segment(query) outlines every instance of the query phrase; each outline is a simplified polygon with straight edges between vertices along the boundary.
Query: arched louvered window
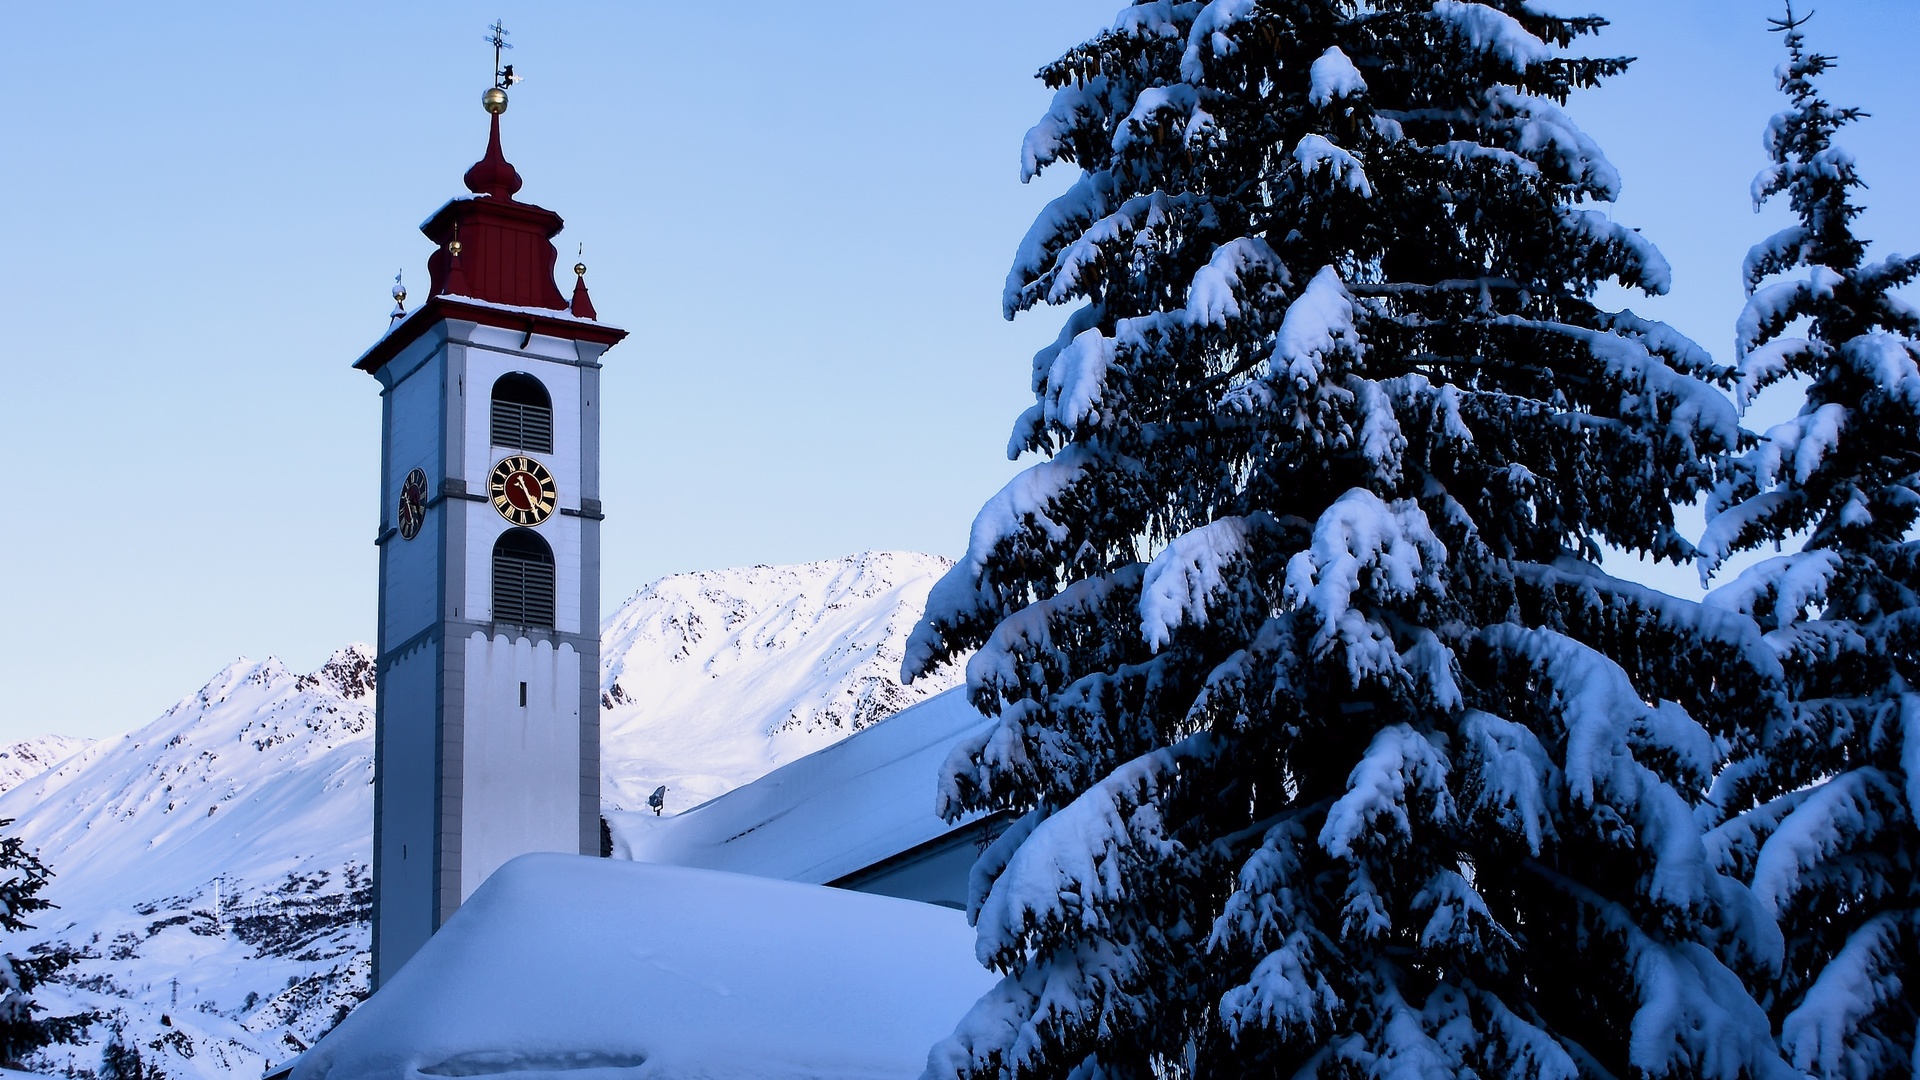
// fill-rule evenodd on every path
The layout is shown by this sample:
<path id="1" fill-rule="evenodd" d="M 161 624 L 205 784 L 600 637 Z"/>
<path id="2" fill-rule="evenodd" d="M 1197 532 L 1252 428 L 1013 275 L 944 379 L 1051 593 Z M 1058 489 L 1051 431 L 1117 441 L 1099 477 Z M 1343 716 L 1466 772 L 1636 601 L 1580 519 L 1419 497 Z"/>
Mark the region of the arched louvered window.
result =
<path id="1" fill-rule="evenodd" d="M 551 397 L 543 384 L 532 375 L 517 372 L 504 375 L 497 380 L 492 389 L 490 424 L 492 445 L 541 453 L 551 453 L 553 448 L 553 423 Z"/>
<path id="2" fill-rule="evenodd" d="M 552 628 L 555 624 L 555 561 L 551 549 L 538 534 L 529 529 L 515 528 L 502 533 L 494 546 L 492 560 L 492 615 L 494 620 L 526 626 Z"/>

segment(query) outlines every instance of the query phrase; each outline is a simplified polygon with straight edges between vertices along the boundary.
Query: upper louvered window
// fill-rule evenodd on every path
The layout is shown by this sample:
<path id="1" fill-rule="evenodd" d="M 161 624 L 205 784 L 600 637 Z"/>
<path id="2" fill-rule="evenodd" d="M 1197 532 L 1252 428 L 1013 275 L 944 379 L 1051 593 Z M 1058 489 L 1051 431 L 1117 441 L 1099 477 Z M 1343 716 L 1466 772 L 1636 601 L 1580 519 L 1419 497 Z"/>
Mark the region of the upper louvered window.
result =
<path id="1" fill-rule="evenodd" d="M 503 533 L 495 543 L 492 560 L 492 615 L 494 620 L 532 627 L 552 628 L 555 624 L 555 562 L 551 550 L 543 539 L 530 529 L 516 528 Z"/>
<path id="2" fill-rule="evenodd" d="M 539 380 L 527 373 L 509 373 L 497 380 L 492 389 L 490 424 L 490 443 L 495 446 L 551 454 L 553 447 L 553 415 L 550 395 Z"/>

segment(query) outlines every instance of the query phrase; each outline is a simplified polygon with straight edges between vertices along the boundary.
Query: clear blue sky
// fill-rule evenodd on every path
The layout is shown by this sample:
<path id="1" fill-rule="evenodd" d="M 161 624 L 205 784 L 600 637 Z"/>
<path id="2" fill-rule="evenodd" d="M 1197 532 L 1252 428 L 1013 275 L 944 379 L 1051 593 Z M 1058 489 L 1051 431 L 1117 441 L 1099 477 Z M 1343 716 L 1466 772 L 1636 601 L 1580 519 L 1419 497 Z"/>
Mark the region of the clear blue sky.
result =
<path id="1" fill-rule="evenodd" d="M 0 313 L 6 316 L 4 457 L 20 475 L 0 550 L 10 571 L 0 635 L 0 739 L 52 731 L 101 736 L 145 722 L 233 657 L 274 655 L 307 670 L 339 644 L 373 637 L 379 403 L 375 381 L 347 366 L 385 327 L 391 274 L 403 266 L 419 300 L 429 246 L 416 225 L 451 195 L 485 143 L 486 23 L 504 17 L 521 74 L 504 132 L 527 198 L 566 216 L 565 253 L 582 241 L 601 318 L 632 330 L 605 371 L 606 609 L 664 572 L 902 548 L 958 554 L 975 511 L 1012 471 L 1001 450 L 1026 396 L 1028 356 L 1058 325 L 1054 314 L 1001 321 L 997 294 L 1013 249 L 1038 207 L 1070 177 L 1018 184 L 1018 142 L 1049 99 L 1031 72 L 1112 19 L 1116 0 L 976 0 L 972 3 L 526 4 L 412 5 L 16 5 L 8 12 Z M 1676 265 L 1676 296 L 1632 306 L 1670 320 L 1723 356 L 1739 301 L 1739 258 L 1779 220 L 1746 204 L 1779 51 L 1763 0 L 1555 1 L 1616 20 L 1597 48 L 1642 58 L 1630 74 L 1572 104 L 1627 179 L 1619 219 L 1644 227 Z M 1903 0 L 1827 0 L 1811 28 L 1816 45 L 1843 57 L 1832 95 L 1876 114 L 1847 135 L 1872 185 L 1865 228 L 1895 250 L 1920 248 L 1920 75 L 1908 52 L 1920 35 L 1920 5 Z"/>

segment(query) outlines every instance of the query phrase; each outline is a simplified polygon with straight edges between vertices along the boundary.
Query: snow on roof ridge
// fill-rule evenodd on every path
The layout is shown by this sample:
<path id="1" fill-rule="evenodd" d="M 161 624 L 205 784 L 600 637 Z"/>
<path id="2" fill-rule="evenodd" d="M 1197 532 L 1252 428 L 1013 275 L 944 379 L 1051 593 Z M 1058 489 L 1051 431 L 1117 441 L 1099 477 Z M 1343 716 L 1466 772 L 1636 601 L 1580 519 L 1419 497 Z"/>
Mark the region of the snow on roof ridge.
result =
<path id="1" fill-rule="evenodd" d="M 975 821 L 979 815 L 948 823 L 934 814 L 938 770 L 954 743 L 991 721 L 974 710 L 963 687 L 955 687 L 920 702 L 822 749 L 787 763 L 757 779 L 664 820 L 630 816 L 619 822 L 627 857 L 635 860 L 734 871 L 817 884 L 834 881 Z"/>
<path id="2" fill-rule="evenodd" d="M 428 310 L 432 300 L 442 299 L 476 307 L 538 316 L 590 326 L 603 326 L 598 320 L 575 315 L 566 308 L 552 308 L 505 304 L 453 293 L 439 293 L 428 297 L 426 301 L 400 316 L 391 320 L 387 328 L 368 348 L 369 353 L 383 341 L 393 336 L 423 312 Z"/>

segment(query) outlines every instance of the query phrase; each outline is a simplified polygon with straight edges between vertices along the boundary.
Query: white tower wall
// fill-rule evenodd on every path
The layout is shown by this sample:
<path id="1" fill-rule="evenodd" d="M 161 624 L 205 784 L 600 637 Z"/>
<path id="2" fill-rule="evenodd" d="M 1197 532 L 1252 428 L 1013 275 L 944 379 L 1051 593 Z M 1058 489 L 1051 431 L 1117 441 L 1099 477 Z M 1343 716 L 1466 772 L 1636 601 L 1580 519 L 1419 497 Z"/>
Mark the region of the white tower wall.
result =
<path id="1" fill-rule="evenodd" d="M 466 730 L 462 790 L 466 842 L 461 857 L 459 898 L 463 902 L 494 870 L 517 855 L 535 851 L 576 852 L 581 846 L 578 807 L 556 802 L 550 793 L 572 787 L 580 777 L 580 661 L 571 645 L 474 633 L 465 639 Z"/>
<path id="2" fill-rule="evenodd" d="M 600 344 L 444 317 L 375 371 L 384 386 L 379 694 L 376 720 L 375 979 L 383 984 L 494 869 L 519 854 L 537 851 L 599 853 L 598 606 L 599 583 L 598 396 Z M 493 544 L 511 525 L 494 510 L 485 487 L 494 464 L 513 453 L 533 457 L 552 473 L 559 498 L 554 514 L 534 528 L 556 559 L 554 627 L 528 627 L 495 621 L 491 600 Z M 553 404 L 553 451 L 548 453 L 490 445 L 491 392 L 496 379 L 510 372 L 530 373 L 544 385 Z M 397 530 L 400 485 L 414 467 L 428 477 L 427 513 L 417 536 L 405 540 Z"/>

